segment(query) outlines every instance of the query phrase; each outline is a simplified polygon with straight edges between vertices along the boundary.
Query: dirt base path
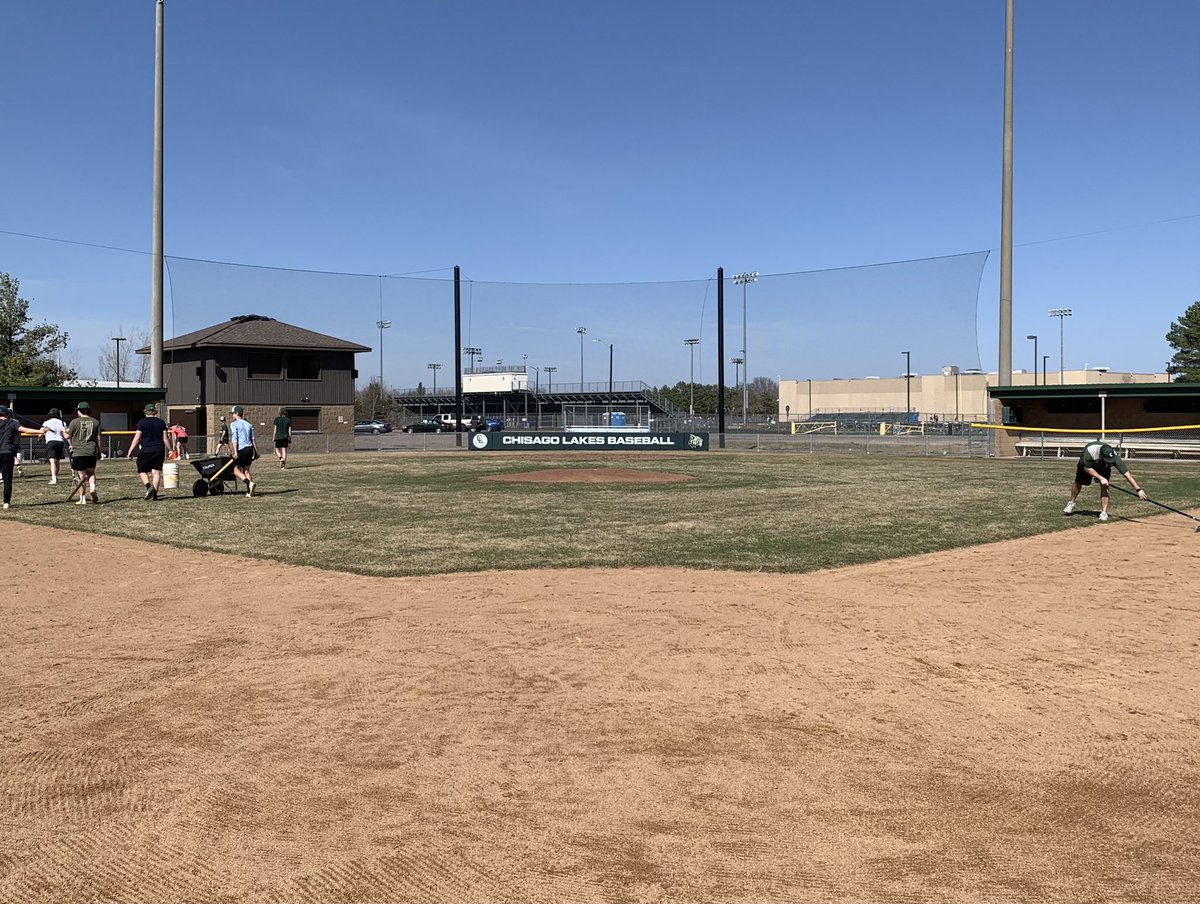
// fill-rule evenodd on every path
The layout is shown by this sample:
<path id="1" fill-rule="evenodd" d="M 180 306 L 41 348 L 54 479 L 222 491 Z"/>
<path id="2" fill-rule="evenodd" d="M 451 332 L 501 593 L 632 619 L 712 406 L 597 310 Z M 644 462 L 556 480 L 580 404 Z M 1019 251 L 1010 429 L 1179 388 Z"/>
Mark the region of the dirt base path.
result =
<path id="1" fill-rule="evenodd" d="M 0 603 L 0 901 L 310 902 L 487 901 L 1179 901 L 1200 899 L 1199 538 L 1187 524 L 1158 519 L 1105 525 L 998 545 L 803 576 L 653 570 L 498 573 L 415 579 L 373 579 L 8 523 L 0 525 L 9 586 Z"/>

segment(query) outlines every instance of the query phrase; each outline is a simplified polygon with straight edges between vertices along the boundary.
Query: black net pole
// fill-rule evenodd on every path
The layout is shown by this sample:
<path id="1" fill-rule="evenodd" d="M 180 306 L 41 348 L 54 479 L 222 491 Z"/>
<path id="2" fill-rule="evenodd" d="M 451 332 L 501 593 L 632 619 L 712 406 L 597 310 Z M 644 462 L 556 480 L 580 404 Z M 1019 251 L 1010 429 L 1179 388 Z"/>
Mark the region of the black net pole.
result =
<path id="1" fill-rule="evenodd" d="M 719 267 L 717 271 L 717 307 L 718 391 L 718 418 L 719 448 L 725 448 L 725 388 L 724 365 L 725 358 L 724 347 L 724 297 L 723 288 L 724 284 L 723 267 Z"/>
<path id="2" fill-rule="evenodd" d="M 461 287 L 460 268 L 457 264 L 454 268 L 454 306 L 455 346 L 452 361 L 458 362 L 455 367 L 456 375 L 455 418 L 456 422 L 455 433 L 455 445 L 460 448 L 462 444 L 462 433 L 461 428 L 463 416 L 463 380 L 461 364 Z"/>

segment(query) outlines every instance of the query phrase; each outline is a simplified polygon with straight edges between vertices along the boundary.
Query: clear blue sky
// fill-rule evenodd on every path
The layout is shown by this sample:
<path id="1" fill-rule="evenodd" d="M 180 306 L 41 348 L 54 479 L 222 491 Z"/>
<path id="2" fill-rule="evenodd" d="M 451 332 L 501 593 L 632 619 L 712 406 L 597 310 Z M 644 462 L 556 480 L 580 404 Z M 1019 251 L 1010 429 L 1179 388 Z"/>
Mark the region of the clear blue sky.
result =
<path id="1" fill-rule="evenodd" d="M 773 275 L 992 250 L 978 289 L 978 357 L 984 368 L 997 366 L 1004 0 L 787 0 L 737 3 L 688 0 L 365 2 L 167 0 L 166 252 L 179 257 L 364 274 L 427 273 L 442 280 L 456 263 L 471 280 L 523 283 L 628 283 L 709 279 L 718 266 Z M 1058 325 L 1046 309 L 1071 306 L 1065 364 L 1160 371 L 1171 354 L 1163 334 L 1200 292 L 1200 4 L 1192 0 L 1017 0 L 1013 364 L 1031 366 L 1031 332 L 1058 366 Z M 150 251 L 154 15 L 153 0 L 5 2 L 0 15 L 6 57 L 0 99 L 8 132 L 1 153 L 0 231 Z M 149 326 L 150 258 L 0 234 L 0 267 L 20 279 L 36 319 L 61 323 L 84 373 L 116 330 Z M 591 328 L 618 347 L 618 379 L 687 380 L 686 326 L 632 342 L 630 316 L 595 311 Z M 516 340 L 475 333 L 487 356 L 560 365 L 559 381 L 578 371 L 577 310 Z M 413 386 L 438 347 L 449 380 L 452 334 L 430 340 L 401 328 L 410 314 L 384 308 L 396 324 L 386 341 L 388 383 Z M 835 365 L 757 333 L 751 304 L 752 374 L 796 378 L 833 376 Z M 341 312 L 333 333 L 376 346 L 379 304 Z M 216 305 L 166 325 L 168 335 L 254 309 Z M 962 350 L 937 350 L 913 369 L 929 373 Z M 802 305 L 791 322 L 772 321 L 773 335 L 806 330 Z M 869 372 L 901 373 L 894 352 Z M 729 315 L 740 331 L 740 295 Z M 701 372 L 712 378 L 714 345 Z"/>

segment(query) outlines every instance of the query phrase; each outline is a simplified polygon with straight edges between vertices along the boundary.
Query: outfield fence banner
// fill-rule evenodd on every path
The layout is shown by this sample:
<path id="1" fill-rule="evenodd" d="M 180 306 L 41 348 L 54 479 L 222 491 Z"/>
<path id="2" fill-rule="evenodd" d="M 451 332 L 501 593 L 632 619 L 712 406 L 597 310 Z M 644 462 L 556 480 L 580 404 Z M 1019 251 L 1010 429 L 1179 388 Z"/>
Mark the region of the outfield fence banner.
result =
<path id="1" fill-rule="evenodd" d="M 601 432 L 589 433 L 479 432 L 470 435 L 469 448 L 479 451 L 598 451 L 709 451 L 709 433 L 631 433 Z"/>

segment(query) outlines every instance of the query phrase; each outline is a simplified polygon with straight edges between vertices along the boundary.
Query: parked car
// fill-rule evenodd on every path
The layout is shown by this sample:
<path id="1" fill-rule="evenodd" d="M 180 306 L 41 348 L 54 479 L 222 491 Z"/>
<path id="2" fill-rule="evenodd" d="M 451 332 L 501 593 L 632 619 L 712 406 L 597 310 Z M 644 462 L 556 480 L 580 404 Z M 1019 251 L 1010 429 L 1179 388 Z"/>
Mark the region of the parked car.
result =
<path id="1" fill-rule="evenodd" d="M 492 431 L 498 431 L 503 430 L 504 426 L 502 421 L 498 419 L 489 417 L 484 417 L 486 418 L 478 419 L 473 429 L 477 430 Z"/>
<path id="2" fill-rule="evenodd" d="M 371 419 L 373 420 L 358 421 L 354 423 L 353 432 L 356 434 L 372 434 L 377 435 L 390 432 L 394 429 L 392 424 L 381 419 Z"/>
<path id="3" fill-rule="evenodd" d="M 418 422 L 411 423 L 403 427 L 403 432 L 410 434 L 417 433 L 441 433 L 445 429 L 452 429 L 439 420 L 426 418 Z"/>

